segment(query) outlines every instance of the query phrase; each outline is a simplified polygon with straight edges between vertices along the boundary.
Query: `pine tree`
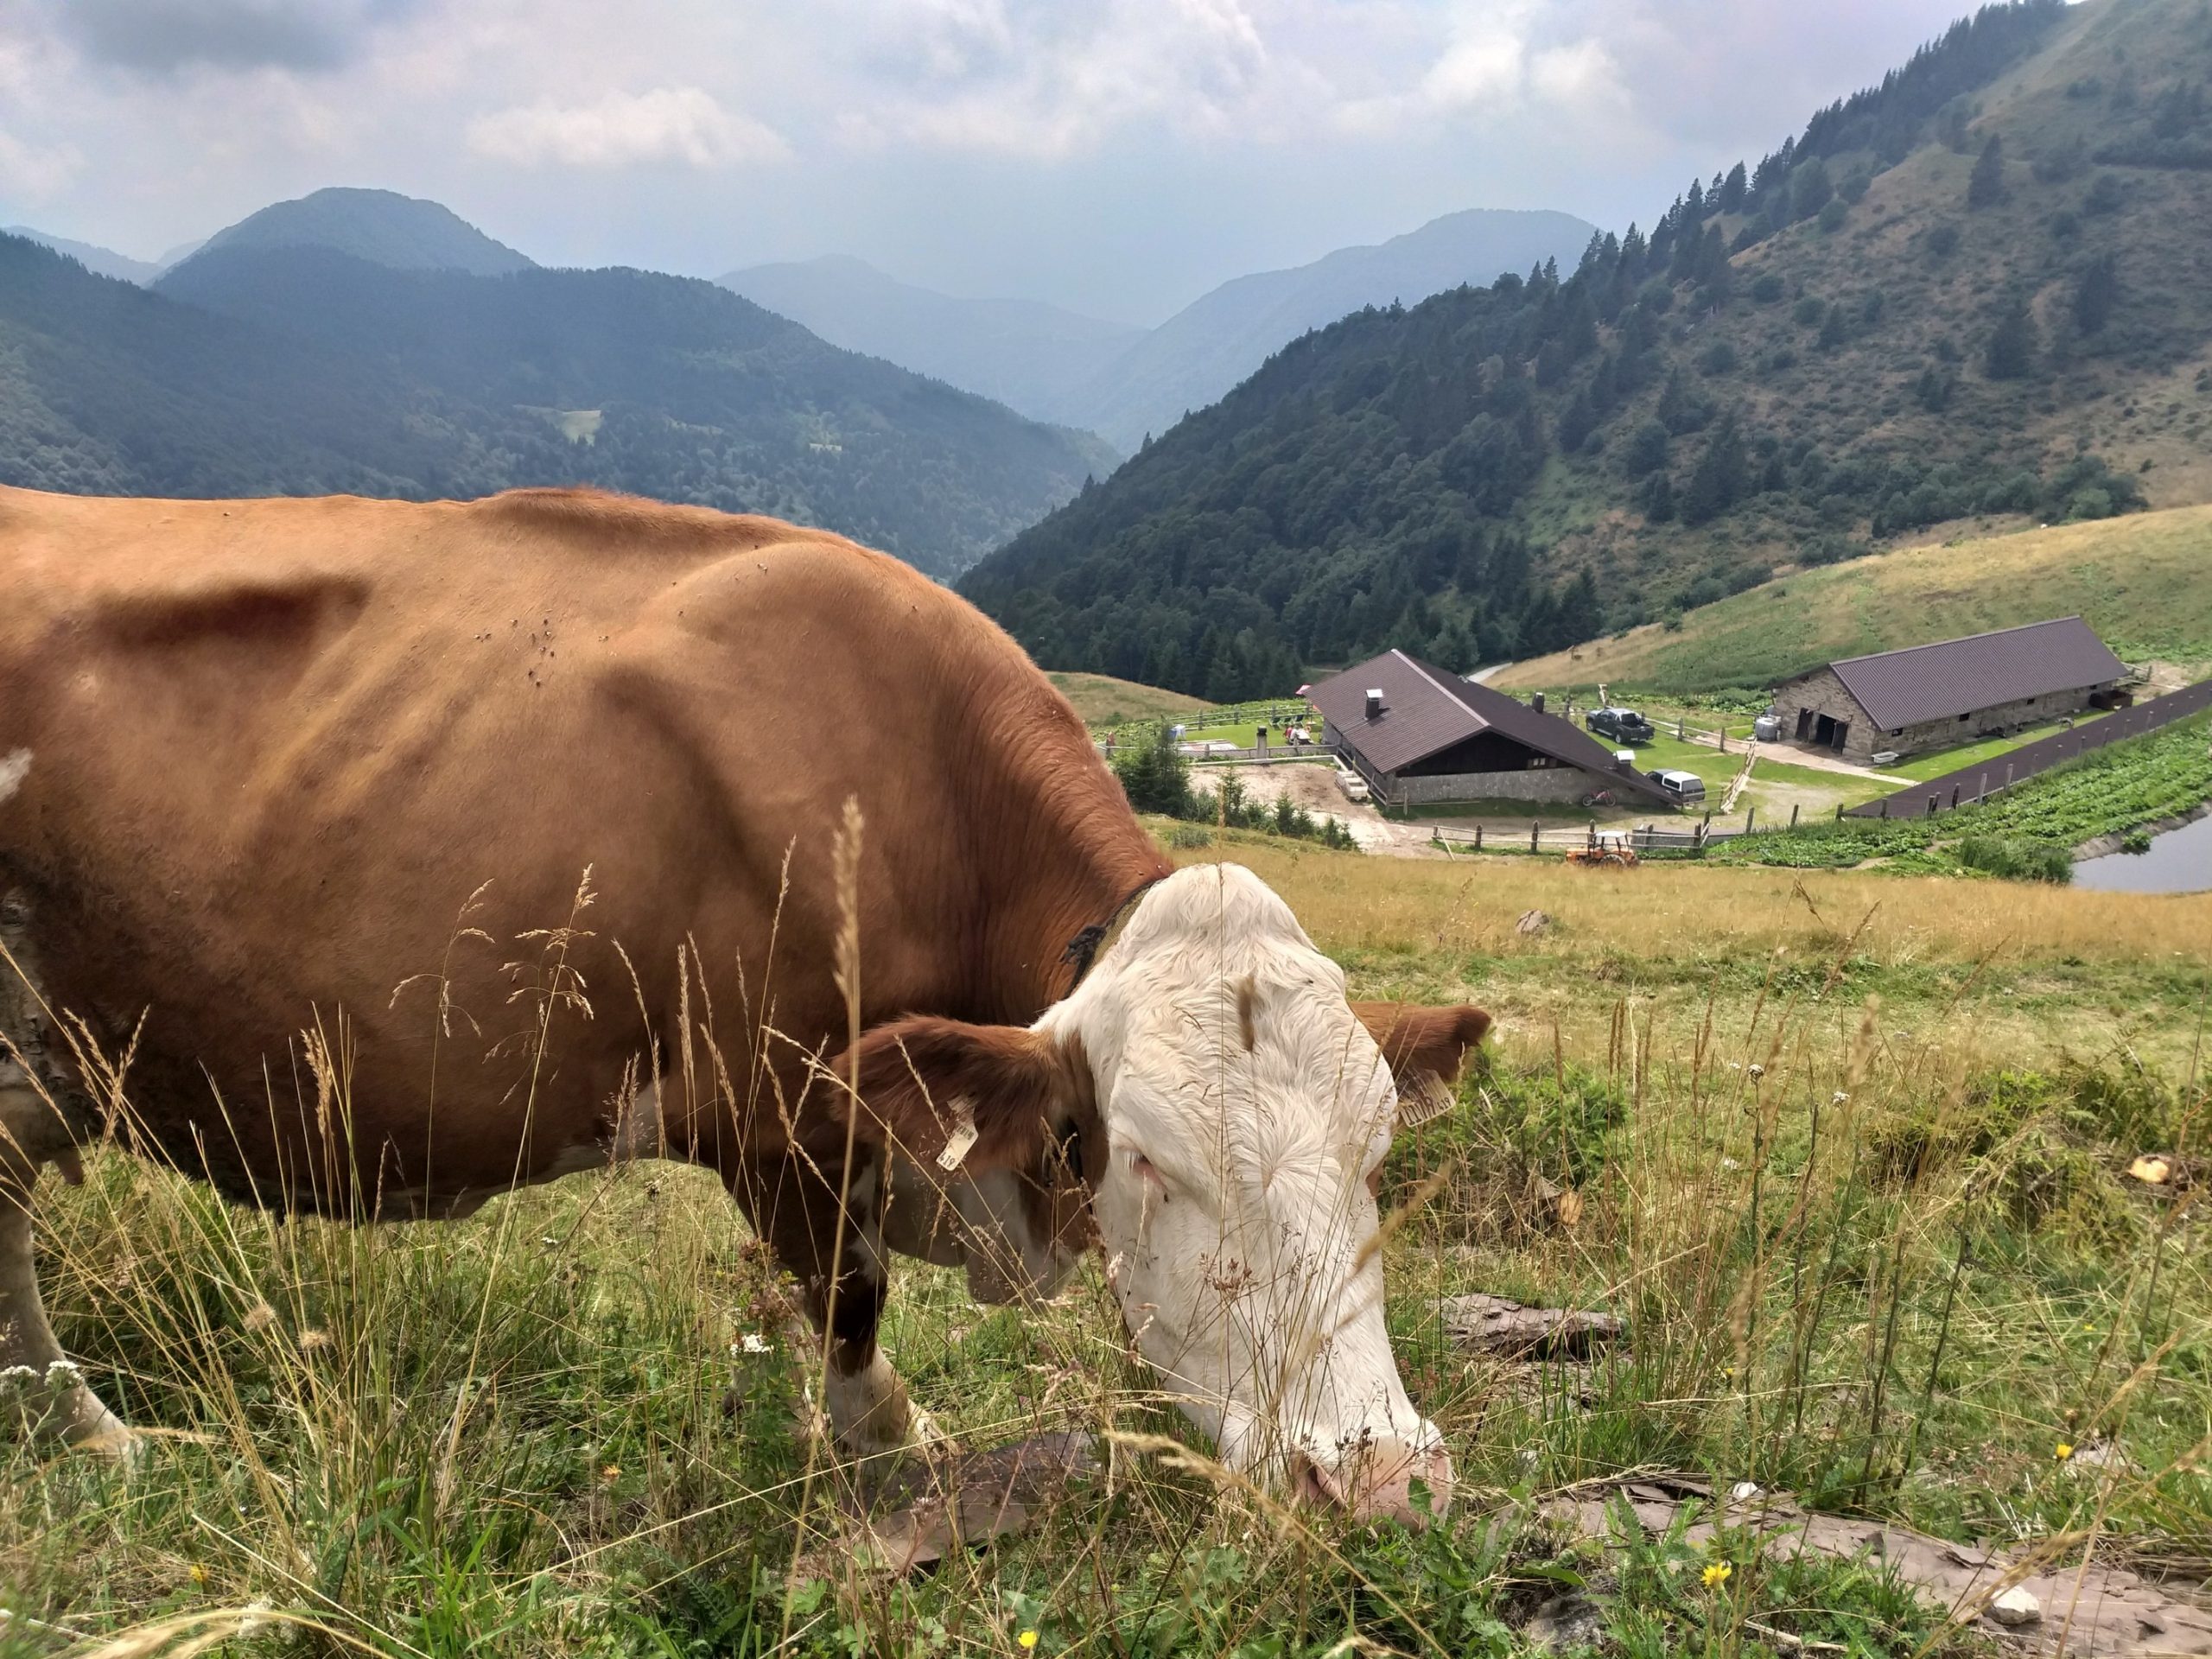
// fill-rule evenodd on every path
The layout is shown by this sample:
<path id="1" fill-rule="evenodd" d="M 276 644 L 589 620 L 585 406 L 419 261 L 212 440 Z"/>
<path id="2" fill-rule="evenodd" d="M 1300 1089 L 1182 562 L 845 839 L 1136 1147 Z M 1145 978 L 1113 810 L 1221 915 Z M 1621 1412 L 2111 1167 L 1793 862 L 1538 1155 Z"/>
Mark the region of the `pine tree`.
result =
<path id="1" fill-rule="evenodd" d="M 2073 315 L 2078 330 L 2085 335 L 2099 332 L 2108 321 L 2118 297 L 2119 288 L 2114 256 L 2109 251 L 2094 259 L 2081 274 L 2073 299 Z"/>
<path id="2" fill-rule="evenodd" d="M 2001 140 L 1993 133 L 1986 142 L 1970 175 L 1967 196 L 1968 208 L 1981 208 L 1997 204 L 2004 199 L 2005 192 Z"/>
<path id="3" fill-rule="evenodd" d="M 1148 744 L 1125 752 L 1116 763 L 1116 770 L 1130 804 L 1135 810 L 1178 817 L 1189 812 L 1191 801 L 1188 766 L 1177 747 L 1170 724 L 1163 719 Z"/>
<path id="4" fill-rule="evenodd" d="M 2015 298 L 2001 311 L 1988 341 L 1985 359 L 1985 371 L 1991 380 L 2020 379 L 2031 372 L 2038 342 L 2034 321 L 2024 301 Z"/>
<path id="5" fill-rule="evenodd" d="M 1734 414 L 1725 416 L 1716 428 L 1685 490 L 1681 507 L 1685 524 L 1705 524 L 1726 512 L 1745 494 L 1749 481 L 1748 458 Z"/>
<path id="6" fill-rule="evenodd" d="M 1727 174 L 1720 192 L 1720 211 L 1726 213 L 1735 213 L 1743 210 L 1748 193 L 1749 182 L 1746 167 L 1740 160 Z"/>
<path id="7" fill-rule="evenodd" d="M 1844 343 L 1849 336 L 1848 321 L 1841 302 L 1831 302 L 1825 315 L 1818 337 L 1818 345 L 1821 350 L 1832 350 Z"/>

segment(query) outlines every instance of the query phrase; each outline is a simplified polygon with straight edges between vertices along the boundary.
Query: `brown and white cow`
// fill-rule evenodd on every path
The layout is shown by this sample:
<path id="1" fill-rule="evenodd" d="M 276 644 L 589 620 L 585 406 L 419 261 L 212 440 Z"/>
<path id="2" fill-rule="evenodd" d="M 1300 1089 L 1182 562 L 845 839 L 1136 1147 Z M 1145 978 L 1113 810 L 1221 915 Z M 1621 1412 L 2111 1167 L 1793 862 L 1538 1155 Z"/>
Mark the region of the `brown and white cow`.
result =
<path id="1" fill-rule="evenodd" d="M 1486 1015 L 1348 1004 L 1343 976 L 1257 877 L 1229 864 L 1170 869 L 1069 707 L 1006 635 L 960 600 L 885 556 L 785 524 L 572 492 L 521 492 L 467 505 L 339 499 L 179 503 L 0 493 L 0 1371 L 60 1360 L 31 1274 L 30 1195 L 41 1168 L 108 1132 L 264 1205 L 452 1216 L 518 1185 L 651 1153 L 713 1166 L 830 1328 L 829 1415 L 851 1450 L 903 1444 L 918 1421 L 875 1343 L 887 1250 L 967 1265 L 978 1295 L 1046 1294 L 1094 1237 L 1136 1344 L 1231 1463 L 1362 1515 L 1409 1513 L 1416 1479 L 1445 1502 L 1451 1470 L 1439 1433 L 1407 1400 L 1384 1328 L 1374 1178 L 1389 1142 L 1398 1085 L 1457 1073 Z M 865 818 L 856 883 L 861 1041 L 849 1054 L 832 847 L 849 798 Z M 346 1128 L 336 1132 L 299 1084 L 301 1033 L 344 1030 Z M 64 1368 L 47 1425 L 86 1439 L 128 1433 Z M 130 1060 L 122 1093 L 86 1072 L 87 1039 Z"/>

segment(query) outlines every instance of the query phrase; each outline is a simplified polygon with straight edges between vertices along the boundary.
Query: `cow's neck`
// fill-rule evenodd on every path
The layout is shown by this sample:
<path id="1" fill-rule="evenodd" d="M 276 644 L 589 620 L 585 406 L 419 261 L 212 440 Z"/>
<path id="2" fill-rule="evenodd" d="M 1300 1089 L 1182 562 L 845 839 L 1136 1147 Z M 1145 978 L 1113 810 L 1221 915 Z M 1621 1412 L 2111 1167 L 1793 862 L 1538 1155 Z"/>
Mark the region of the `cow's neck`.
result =
<path id="1" fill-rule="evenodd" d="M 982 886 L 985 982 L 975 987 L 977 1005 L 970 1018 L 1027 1024 L 1071 989 L 1077 968 L 1069 951 L 1085 929 L 1109 924 L 1132 895 L 1173 868 L 1130 810 L 1119 784 L 1096 758 L 1084 733 L 1080 753 L 1062 757 L 1057 772 L 1022 790 L 1020 807 L 1001 821 L 994 837 L 1002 852 L 987 862 Z"/>

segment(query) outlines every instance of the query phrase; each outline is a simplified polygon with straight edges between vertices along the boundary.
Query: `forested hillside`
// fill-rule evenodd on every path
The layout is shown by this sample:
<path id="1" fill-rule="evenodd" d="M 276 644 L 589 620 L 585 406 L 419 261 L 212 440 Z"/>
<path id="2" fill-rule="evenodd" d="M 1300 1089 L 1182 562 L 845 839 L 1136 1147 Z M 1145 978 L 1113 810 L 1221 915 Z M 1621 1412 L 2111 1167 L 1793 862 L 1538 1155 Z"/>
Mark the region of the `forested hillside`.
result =
<path id="1" fill-rule="evenodd" d="M 532 268 L 535 262 L 467 222 L 442 204 L 379 189 L 328 187 L 297 199 L 274 203 L 213 234 L 191 257 L 253 248 L 322 247 L 393 269 L 462 271 L 477 276 L 498 275 Z"/>
<path id="2" fill-rule="evenodd" d="M 1707 603 L 1796 564 L 1833 563 L 1931 524 L 2094 518 L 2212 494 L 2202 440 L 2212 392 L 2212 134 L 2203 91 L 2212 74 L 2212 12 L 2198 0 L 2018 0 L 1962 21 L 1880 85 L 1823 111 L 1773 155 L 1694 182 L 1650 228 L 1594 238 L 1578 265 L 1446 293 L 1411 308 L 1364 311 L 1289 346 L 1251 378 L 973 571 L 963 585 L 1051 667 L 1095 670 L 1227 699 L 1283 689 L 1301 669 L 1398 644 L 1455 666 L 1546 651 Z"/>
<path id="3" fill-rule="evenodd" d="M 587 483 L 731 510 L 766 512 L 842 531 L 948 577 L 1067 497 L 1107 458 L 1094 440 L 1022 420 L 998 405 L 836 347 L 711 284 L 633 271 L 517 271 L 500 277 L 385 268 L 320 247 L 210 248 L 168 274 L 156 293 L 101 278 L 29 241 L 0 237 L 0 482 L 84 493 L 205 495 L 350 491 L 404 497 L 470 496 L 522 484 Z"/>

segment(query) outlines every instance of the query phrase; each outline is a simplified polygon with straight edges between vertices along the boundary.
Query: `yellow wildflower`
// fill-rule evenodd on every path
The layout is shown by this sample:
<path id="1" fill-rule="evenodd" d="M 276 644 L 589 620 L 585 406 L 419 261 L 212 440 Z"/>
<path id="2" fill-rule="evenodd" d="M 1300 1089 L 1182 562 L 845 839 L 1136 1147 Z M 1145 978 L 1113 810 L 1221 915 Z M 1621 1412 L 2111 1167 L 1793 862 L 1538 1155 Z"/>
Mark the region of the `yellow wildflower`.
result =
<path id="1" fill-rule="evenodd" d="M 1025 1650 L 1036 1649 L 1039 1640 L 1039 1631 L 1033 1628 L 1021 1630 L 1017 1638 L 1019 1645 Z"/>
<path id="2" fill-rule="evenodd" d="M 2057 1444 L 2055 1449 L 2055 1457 L 2057 1461 L 2063 1462 L 2070 1459 L 2074 1453 L 2075 1446 L 2070 1443 L 2062 1441 Z"/>
<path id="3" fill-rule="evenodd" d="M 204 1566 L 195 1562 L 189 1565 L 187 1576 L 194 1586 L 205 1586 L 207 1580 L 207 1574 Z"/>
<path id="4" fill-rule="evenodd" d="M 600 1472 L 602 1481 L 610 1484 L 620 1479 L 622 1471 L 620 1466 L 616 1464 L 610 1463 L 604 1465 Z"/>
<path id="5" fill-rule="evenodd" d="M 1724 1584 L 1732 1573 L 1732 1563 L 1723 1560 L 1714 1562 L 1705 1568 L 1701 1575 L 1703 1583 L 1708 1589 L 1716 1588 Z"/>

